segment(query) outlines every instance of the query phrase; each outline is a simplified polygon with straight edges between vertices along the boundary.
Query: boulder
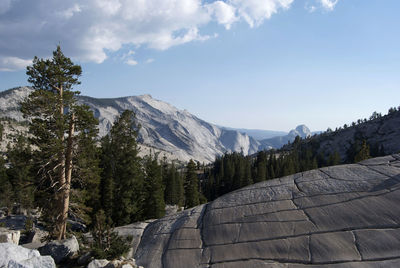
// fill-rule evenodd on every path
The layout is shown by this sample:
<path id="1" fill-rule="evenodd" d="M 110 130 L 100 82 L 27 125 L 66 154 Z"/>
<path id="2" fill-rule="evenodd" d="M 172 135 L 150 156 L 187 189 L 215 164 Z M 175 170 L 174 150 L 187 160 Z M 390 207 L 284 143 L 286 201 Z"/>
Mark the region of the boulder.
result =
<path id="1" fill-rule="evenodd" d="M 109 262 L 109 261 L 105 259 L 97 260 L 99 259 L 95 259 L 89 263 L 87 267 L 88 268 L 102 268 L 106 266 Z"/>
<path id="2" fill-rule="evenodd" d="M 27 236 L 26 243 L 41 243 L 49 234 L 47 231 L 39 229 L 40 228 L 33 228 L 33 229 Z"/>
<path id="3" fill-rule="evenodd" d="M 41 256 L 37 250 L 32 250 L 21 247 L 16 245 L 12 243 L 0 243 L 0 267 L 15 268 L 56 268 L 55 263 L 51 256 Z"/>
<path id="4" fill-rule="evenodd" d="M 0 228 L 0 243 L 13 243 L 17 245 L 19 244 L 20 236 L 20 231 L 11 230 L 4 228 Z"/>
<path id="5" fill-rule="evenodd" d="M 66 260 L 76 254 L 79 250 L 79 245 L 77 240 L 75 236 L 72 236 L 71 238 L 63 240 L 57 241 L 53 241 L 46 244 L 38 249 L 41 254 L 44 255 L 51 255 L 56 263 L 60 263 Z"/>
<path id="6" fill-rule="evenodd" d="M 79 265 L 85 265 L 89 263 L 91 261 L 92 257 L 91 252 L 88 252 L 82 255 L 78 258 L 77 263 Z"/>
<path id="7" fill-rule="evenodd" d="M 275 267 L 302 268 L 310 266 L 322 268 L 335 267 L 400 267 L 400 198 L 400 154 L 367 160 L 357 164 L 335 166 L 313 170 L 248 186 L 225 195 L 209 203 L 155 221 L 146 227 L 135 255 L 136 263 L 147 268 L 183 268 L 207 267 L 211 268 L 236 267 Z"/>
<path id="8" fill-rule="evenodd" d="M 132 238 L 130 249 L 126 256 L 129 258 L 133 258 L 135 252 L 140 242 L 142 234 L 147 226 L 149 224 L 155 220 L 146 220 L 148 221 L 133 223 L 129 225 L 121 226 L 114 228 L 114 232 L 115 230 L 117 232 L 119 236 L 126 237 L 131 236 Z"/>

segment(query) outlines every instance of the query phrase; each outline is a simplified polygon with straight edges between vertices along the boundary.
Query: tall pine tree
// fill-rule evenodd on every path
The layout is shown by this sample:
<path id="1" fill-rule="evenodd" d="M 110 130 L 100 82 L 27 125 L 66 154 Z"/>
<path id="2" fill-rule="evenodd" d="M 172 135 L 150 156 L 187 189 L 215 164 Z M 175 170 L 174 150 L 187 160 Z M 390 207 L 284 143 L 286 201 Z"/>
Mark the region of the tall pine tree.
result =
<path id="1" fill-rule="evenodd" d="M 185 208 L 188 208 L 196 206 L 200 204 L 199 184 L 198 179 L 196 172 L 196 165 L 193 160 L 190 160 L 186 167 L 185 181 L 184 185 L 185 197 Z"/>
<path id="2" fill-rule="evenodd" d="M 162 178 L 162 174 L 161 167 L 158 163 L 156 157 L 148 156 L 145 159 L 145 177 L 144 190 L 145 194 L 144 199 L 144 206 L 143 210 L 145 218 L 150 219 L 160 218 L 165 215 L 164 189 Z"/>
<path id="3" fill-rule="evenodd" d="M 42 197 L 44 214 L 49 222 L 49 226 L 53 227 L 52 234 L 58 239 L 64 239 L 66 235 L 66 227 L 70 203 L 70 197 L 73 172 L 75 168 L 74 159 L 78 144 L 76 134 L 78 122 L 81 126 L 80 131 L 85 131 L 83 120 L 93 117 L 92 113 L 85 116 L 80 116 L 79 107 L 76 102 L 75 96 L 80 93 L 72 90 L 73 86 L 80 84 L 79 79 L 82 71 L 80 66 L 73 63 L 70 58 L 66 57 L 58 46 L 51 59 L 44 59 L 34 58 L 32 66 L 27 67 L 28 80 L 32 85 L 34 90 L 22 105 L 22 113 L 30 121 L 29 128 L 32 135 L 31 141 L 39 150 L 35 150 L 34 161 L 38 166 L 37 171 L 40 176 L 38 183 L 43 191 Z"/>
<path id="4" fill-rule="evenodd" d="M 115 122 L 108 135 L 103 138 L 102 143 L 102 166 L 103 170 L 101 182 L 101 202 L 108 217 L 111 217 L 113 221 L 116 225 L 122 225 L 143 219 L 143 174 L 140 164 L 140 157 L 138 156 L 137 135 L 138 127 L 135 122 L 133 111 L 125 110 Z M 113 204 L 111 209 L 109 203 Z"/>

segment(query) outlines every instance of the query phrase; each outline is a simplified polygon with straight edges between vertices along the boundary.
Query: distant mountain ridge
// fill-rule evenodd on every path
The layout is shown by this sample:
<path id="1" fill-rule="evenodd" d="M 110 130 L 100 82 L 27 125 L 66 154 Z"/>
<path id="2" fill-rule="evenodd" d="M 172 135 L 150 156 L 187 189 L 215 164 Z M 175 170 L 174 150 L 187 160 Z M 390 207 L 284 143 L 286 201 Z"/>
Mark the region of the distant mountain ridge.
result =
<path id="1" fill-rule="evenodd" d="M 147 150 L 153 148 L 171 154 L 178 160 L 187 161 L 191 159 L 206 163 L 214 161 L 216 156 L 229 152 L 241 152 L 245 155 L 253 154 L 260 150 L 274 148 L 279 148 L 289 141 L 293 141 L 298 134 L 302 138 L 312 134 L 304 124 L 287 133 L 279 131 L 236 129 L 217 126 L 200 119 L 185 110 L 180 110 L 170 104 L 153 98 L 149 95 L 113 98 L 97 98 L 86 96 L 77 96 L 79 103 L 88 105 L 94 113 L 95 117 L 99 119 L 99 136 L 105 136 L 111 128 L 115 119 L 126 109 L 135 111 L 137 121 L 141 126 L 138 139 L 142 145 L 147 146 Z M 33 91 L 30 87 L 18 87 L 0 92 L 0 117 L 7 117 L 20 121 L 24 120 L 19 109 L 19 103 Z M 257 138 L 276 136 L 280 134 L 284 135 L 258 141 Z"/>
<path id="2" fill-rule="evenodd" d="M 269 130 L 253 129 L 238 128 L 222 127 L 224 129 L 231 130 L 235 130 L 241 133 L 248 134 L 246 135 L 253 137 L 255 140 L 259 141 L 279 136 L 284 136 L 288 134 L 288 132 L 280 131 Z"/>
<path id="3" fill-rule="evenodd" d="M 307 126 L 303 125 L 299 125 L 294 129 L 290 131 L 287 135 L 275 137 L 267 139 L 261 140 L 260 143 L 260 149 L 280 148 L 289 142 L 293 142 L 296 137 L 296 136 L 300 136 L 302 138 L 306 138 L 312 136 L 312 133 Z"/>
<path id="4" fill-rule="evenodd" d="M 147 146 L 171 153 L 179 160 L 186 161 L 193 159 L 203 162 L 210 162 L 214 160 L 216 156 L 221 155 L 226 152 L 232 151 L 243 152 L 245 155 L 257 152 L 260 144 L 255 139 L 237 131 L 224 129 L 200 119 L 185 110 L 180 110 L 169 104 L 153 98 L 149 95 L 116 98 L 101 99 L 85 96 L 78 96 L 78 102 L 87 105 L 93 110 L 94 114 L 99 120 L 99 132 L 100 136 L 106 135 L 110 129 L 114 121 L 121 112 L 126 109 L 133 110 L 136 114 L 137 121 L 141 126 L 139 133 L 139 142 Z M 19 102 L 29 95 L 32 89 L 28 87 L 20 87 L 0 92 L 0 117 L 6 117 L 21 121 L 23 120 L 21 112 L 19 110 Z"/>

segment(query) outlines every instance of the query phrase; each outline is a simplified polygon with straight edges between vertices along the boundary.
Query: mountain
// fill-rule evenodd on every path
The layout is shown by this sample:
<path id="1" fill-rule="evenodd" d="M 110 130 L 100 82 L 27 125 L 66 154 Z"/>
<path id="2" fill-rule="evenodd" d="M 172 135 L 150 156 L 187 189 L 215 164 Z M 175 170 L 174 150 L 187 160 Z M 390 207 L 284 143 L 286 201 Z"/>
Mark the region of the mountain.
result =
<path id="1" fill-rule="evenodd" d="M 246 134 L 251 137 L 258 141 L 275 137 L 280 136 L 284 136 L 288 134 L 287 132 L 281 131 L 267 130 L 253 129 L 235 128 L 225 127 L 221 127 L 224 129 L 231 130 L 235 130 L 241 133 Z"/>
<path id="2" fill-rule="evenodd" d="M 163 268 L 210 267 L 214 268 L 265 267 L 286 267 L 293 268 L 318 267 L 322 268 L 335 267 L 400 267 L 400 182 L 400 154 L 363 161 L 357 164 L 328 167 L 309 171 L 252 185 L 227 194 L 211 202 L 152 222 L 145 229 L 135 254 L 136 264 L 149 268 Z"/>
<path id="3" fill-rule="evenodd" d="M 328 131 L 304 140 L 300 141 L 301 146 L 307 151 L 307 148 L 326 159 L 336 152 L 340 155 L 342 162 L 349 163 L 353 161 L 354 156 L 360 149 L 361 144 L 365 141 L 369 147 L 371 156 L 379 156 L 396 153 L 400 153 L 400 109 L 393 109 L 386 115 L 373 116 L 368 120 L 358 120 L 358 123 L 354 123 L 350 126 L 339 127 L 334 131 Z M 293 144 L 289 145 L 285 145 L 282 149 L 291 151 Z"/>
<path id="4" fill-rule="evenodd" d="M 233 130 L 224 129 L 200 119 L 185 110 L 180 110 L 169 104 L 153 98 L 149 95 L 142 95 L 140 96 L 135 96 L 116 98 L 101 99 L 85 96 L 78 96 L 78 102 L 87 105 L 93 110 L 94 114 L 100 121 L 99 132 L 100 136 L 106 135 L 110 129 L 115 119 L 123 110 L 128 109 L 134 111 L 136 114 L 137 121 L 141 126 L 138 139 L 141 144 L 148 148 L 153 148 L 170 153 L 178 160 L 187 161 L 191 158 L 201 162 L 209 162 L 214 161 L 215 157 L 229 151 L 242 151 L 245 155 L 257 152 L 260 145 L 260 143 L 253 138 L 243 133 Z M 0 93 L 0 117 L 6 117 L 21 121 L 23 120 L 22 115 L 19 111 L 19 102 L 23 100 L 33 90 L 28 87 L 21 87 L 4 91 Z"/>
<path id="5" fill-rule="evenodd" d="M 299 136 L 302 138 L 306 138 L 312 135 L 312 133 L 307 126 L 303 125 L 299 125 L 294 129 L 290 131 L 287 135 L 275 137 L 267 139 L 261 140 L 260 143 L 261 144 L 260 149 L 267 149 L 276 148 L 276 149 L 280 148 L 286 144 L 290 141 L 291 143 L 297 137 L 295 136 Z"/>

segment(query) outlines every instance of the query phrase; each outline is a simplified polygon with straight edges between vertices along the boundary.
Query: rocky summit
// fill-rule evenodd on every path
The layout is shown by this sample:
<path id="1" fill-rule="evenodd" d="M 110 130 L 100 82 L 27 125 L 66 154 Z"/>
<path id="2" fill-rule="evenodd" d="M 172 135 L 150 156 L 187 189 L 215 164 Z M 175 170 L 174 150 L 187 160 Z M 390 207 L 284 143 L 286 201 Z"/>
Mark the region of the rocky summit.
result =
<path id="1" fill-rule="evenodd" d="M 210 268 L 261 267 L 333 267 L 400 267 L 400 154 L 371 159 L 356 164 L 328 167 L 301 173 L 252 185 L 223 196 L 210 203 L 158 220 L 148 225 L 135 255 L 137 263 L 147 268 L 161 267 L 165 268 L 212 267 Z"/>

